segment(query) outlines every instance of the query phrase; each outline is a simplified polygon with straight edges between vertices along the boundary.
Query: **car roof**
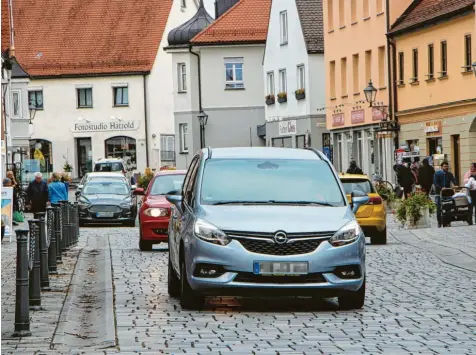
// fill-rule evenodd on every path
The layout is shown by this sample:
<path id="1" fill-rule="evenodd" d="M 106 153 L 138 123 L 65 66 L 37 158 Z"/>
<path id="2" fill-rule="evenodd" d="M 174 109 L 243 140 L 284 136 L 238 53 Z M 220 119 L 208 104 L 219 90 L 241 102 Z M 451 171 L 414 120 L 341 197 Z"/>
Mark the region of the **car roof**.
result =
<path id="1" fill-rule="evenodd" d="M 370 180 L 368 176 L 364 174 L 355 174 L 339 173 L 339 177 L 342 179 L 361 179 Z"/>
<path id="2" fill-rule="evenodd" d="M 95 162 L 95 164 L 101 163 L 116 162 L 123 162 L 123 159 L 117 158 L 102 158 Z"/>
<path id="3" fill-rule="evenodd" d="M 287 148 L 267 147 L 235 147 L 231 148 L 210 148 L 211 154 L 211 158 L 209 155 L 209 159 L 242 159 L 246 158 L 265 159 L 285 159 L 308 160 L 322 160 L 316 151 L 308 149 Z"/>
<path id="4" fill-rule="evenodd" d="M 91 172 L 86 175 L 89 177 L 121 177 L 125 178 L 122 172 Z"/>
<path id="5" fill-rule="evenodd" d="M 187 170 L 162 170 L 155 173 L 154 176 L 171 175 L 185 175 L 187 172 Z"/>

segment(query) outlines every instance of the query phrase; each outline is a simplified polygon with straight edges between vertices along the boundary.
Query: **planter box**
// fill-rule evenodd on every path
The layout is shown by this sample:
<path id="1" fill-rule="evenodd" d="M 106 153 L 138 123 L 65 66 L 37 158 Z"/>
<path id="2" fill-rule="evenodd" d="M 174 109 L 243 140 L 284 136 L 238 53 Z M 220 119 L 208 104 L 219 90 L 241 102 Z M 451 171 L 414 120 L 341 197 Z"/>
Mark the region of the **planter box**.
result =
<path id="1" fill-rule="evenodd" d="M 267 98 L 265 101 L 266 105 L 270 105 L 275 104 L 275 98 L 273 97 L 271 98 Z"/>
<path id="2" fill-rule="evenodd" d="M 306 95 L 305 93 L 295 93 L 295 96 L 296 100 L 301 100 L 305 99 Z"/>
<path id="3" fill-rule="evenodd" d="M 278 97 L 278 101 L 279 103 L 283 103 L 287 102 L 287 96 L 283 97 Z"/>
<path id="4" fill-rule="evenodd" d="M 405 229 L 414 229 L 431 228 L 431 222 L 429 210 L 428 208 L 422 208 L 421 207 L 420 212 L 422 216 L 418 222 L 418 223 L 414 224 L 410 223 L 410 217 L 411 216 L 407 215 L 407 221 L 405 225 Z"/>

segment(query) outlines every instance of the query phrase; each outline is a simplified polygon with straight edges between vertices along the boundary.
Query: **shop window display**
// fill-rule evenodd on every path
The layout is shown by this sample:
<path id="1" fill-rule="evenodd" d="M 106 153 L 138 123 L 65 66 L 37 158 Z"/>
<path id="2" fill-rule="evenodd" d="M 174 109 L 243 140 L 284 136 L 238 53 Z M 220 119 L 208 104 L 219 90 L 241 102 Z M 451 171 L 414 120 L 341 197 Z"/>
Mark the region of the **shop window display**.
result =
<path id="1" fill-rule="evenodd" d="M 109 139 L 105 141 L 105 150 L 106 158 L 119 158 L 124 160 L 128 169 L 135 170 L 137 169 L 137 161 L 136 140 L 130 137 L 124 136 L 117 136 Z"/>
<path id="2" fill-rule="evenodd" d="M 49 174 L 47 173 L 53 172 L 53 160 L 52 143 L 49 141 L 40 139 L 30 140 L 30 158 L 38 162 L 39 162 L 40 172 Z"/>

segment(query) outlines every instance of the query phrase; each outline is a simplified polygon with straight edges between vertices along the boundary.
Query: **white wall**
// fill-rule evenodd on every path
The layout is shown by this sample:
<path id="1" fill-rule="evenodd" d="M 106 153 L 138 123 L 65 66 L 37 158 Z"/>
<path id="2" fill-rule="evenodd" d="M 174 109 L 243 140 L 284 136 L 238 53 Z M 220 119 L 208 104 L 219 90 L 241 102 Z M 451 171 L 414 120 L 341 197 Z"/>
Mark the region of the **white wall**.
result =
<path id="1" fill-rule="evenodd" d="M 308 56 L 309 60 L 308 81 L 307 87 L 310 95 L 306 95 L 306 100 L 309 100 L 310 114 L 325 114 L 326 95 L 325 78 L 325 63 L 324 54 L 312 54 Z"/>

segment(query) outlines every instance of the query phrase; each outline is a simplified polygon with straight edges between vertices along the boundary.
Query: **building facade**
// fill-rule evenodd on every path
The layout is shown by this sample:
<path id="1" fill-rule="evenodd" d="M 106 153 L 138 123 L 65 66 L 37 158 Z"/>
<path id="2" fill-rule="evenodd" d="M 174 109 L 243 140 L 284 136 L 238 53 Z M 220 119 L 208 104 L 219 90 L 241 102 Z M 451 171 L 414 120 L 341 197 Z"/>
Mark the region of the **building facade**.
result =
<path id="1" fill-rule="evenodd" d="M 472 69 L 472 63 L 476 61 L 476 40 L 474 0 L 468 0 L 456 2 L 446 1 L 439 3 L 429 0 L 422 0 L 416 2 L 406 10 L 400 19 L 395 22 L 388 34 L 395 42 L 397 64 L 395 81 L 399 84 L 396 92 L 398 105 L 396 113 L 401 126 L 399 145 L 422 159 L 427 157 L 437 170 L 443 160 L 447 160 L 458 181 L 462 184 L 462 177 L 469 168 L 470 163 L 476 161 L 476 77 Z"/>
<path id="2" fill-rule="evenodd" d="M 368 175 L 378 172 L 388 180 L 392 180 L 392 170 L 395 149 L 394 136 L 377 134 L 381 119 L 393 119 L 391 108 L 392 84 L 389 80 L 389 67 L 388 45 L 386 35 L 390 23 L 402 13 L 412 0 L 387 1 L 381 0 L 354 0 L 350 1 L 336 0 L 324 0 L 324 21 L 326 80 L 326 91 L 327 95 L 326 106 L 327 127 L 331 132 L 331 140 L 333 145 L 334 165 L 338 171 L 346 171 L 351 160 L 355 160 L 358 166 Z M 370 108 L 363 91 L 369 84 L 370 80 L 378 91 L 375 106 Z"/>
<path id="3" fill-rule="evenodd" d="M 325 105 L 325 80 L 324 44 L 322 14 L 322 0 L 305 1 L 301 0 L 290 1 L 282 0 L 274 0 L 272 4 L 263 67 L 265 86 L 264 94 L 266 120 L 263 132 L 266 136 L 267 146 L 300 148 L 311 146 L 321 149 L 330 147 L 329 134 L 325 126 L 325 115 L 322 109 Z M 327 146 L 323 146 L 323 142 L 327 142 Z"/>
<path id="4" fill-rule="evenodd" d="M 265 45 L 271 0 L 248 0 L 222 1 L 218 0 L 215 21 L 202 5 L 191 19 L 169 33 L 167 50 L 172 59 L 174 71 L 174 108 L 176 143 L 177 168 L 186 168 L 197 150 L 204 146 L 220 147 L 243 146 L 264 146 L 266 141 L 258 136 L 258 126 L 264 122 L 264 103 L 262 99 L 264 87 L 262 72 L 262 63 Z"/>

